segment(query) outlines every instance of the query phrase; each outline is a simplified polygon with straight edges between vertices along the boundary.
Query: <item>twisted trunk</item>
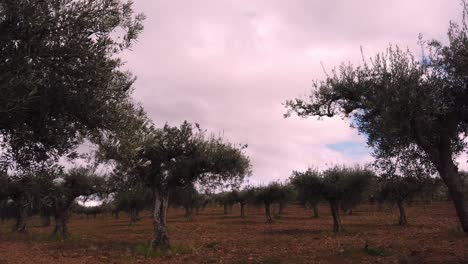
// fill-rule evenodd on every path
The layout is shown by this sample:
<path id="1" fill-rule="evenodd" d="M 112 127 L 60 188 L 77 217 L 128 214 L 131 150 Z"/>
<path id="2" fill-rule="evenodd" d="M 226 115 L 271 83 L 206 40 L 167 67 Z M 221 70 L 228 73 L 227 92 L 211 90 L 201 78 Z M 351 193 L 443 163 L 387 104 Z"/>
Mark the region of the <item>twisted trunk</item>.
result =
<path id="1" fill-rule="evenodd" d="M 153 228 L 154 234 L 153 239 L 151 243 L 152 248 L 165 247 L 169 247 L 169 239 L 167 235 L 166 223 L 167 215 L 168 201 L 169 195 L 168 191 L 162 192 L 155 190 L 154 195 L 155 207 L 154 205 L 153 224 Z"/>
<path id="2" fill-rule="evenodd" d="M 339 202 L 337 201 L 333 201 L 333 200 L 328 203 L 330 203 L 330 207 L 333 218 L 333 232 L 341 232 L 344 230 L 342 225 L 340 216 L 339 211 Z"/>

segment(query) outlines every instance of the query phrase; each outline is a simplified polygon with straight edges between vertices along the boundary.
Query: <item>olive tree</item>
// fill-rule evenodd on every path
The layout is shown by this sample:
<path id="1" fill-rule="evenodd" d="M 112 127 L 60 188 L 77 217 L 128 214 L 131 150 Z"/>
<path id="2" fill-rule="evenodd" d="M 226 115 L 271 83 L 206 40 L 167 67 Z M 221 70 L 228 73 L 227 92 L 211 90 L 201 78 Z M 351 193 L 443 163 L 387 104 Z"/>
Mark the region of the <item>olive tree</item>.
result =
<path id="1" fill-rule="evenodd" d="M 463 230 L 468 234 L 468 198 L 455 160 L 466 148 L 465 136 L 468 131 L 468 73 L 467 69 L 468 61 L 468 10 L 466 4 L 463 0 L 463 21 L 461 25 L 451 22 L 448 32 L 448 42 L 444 44 L 438 40 L 420 41 L 423 50 L 422 59 L 416 59 L 412 53 L 392 46 L 382 53 L 356 67 L 350 64 L 343 64 L 323 81 L 314 83 L 314 89 L 309 97 L 286 101 L 289 113 L 293 112 L 303 117 L 311 116 L 330 117 L 340 114 L 351 119 L 354 126 L 362 133 L 366 135 L 368 145 L 373 148 L 375 157 L 394 157 L 403 151 L 414 148 L 434 166 L 448 188 Z"/>
<path id="2" fill-rule="evenodd" d="M 267 223 L 273 223 L 271 212 L 271 207 L 274 203 L 287 202 L 291 196 L 290 194 L 291 189 L 287 186 L 284 185 L 277 182 L 273 182 L 266 186 L 261 186 L 256 189 L 255 201 L 264 205 L 266 220 Z"/>
<path id="3" fill-rule="evenodd" d="M 224 191 L 226 192 L 222 192 L 215 195 L 215 201 L 219 204 L 223 206 L 223 212 L 225 215 L 229 214 L 232 210 L 233 205 L 237 203 L 238 195 L 237 191 Z"/>
<path id="4" fill-rule="evenodd" d="M 399 209 L 399 225 L 405 226 L 408 222 L 404 204 L 410 201 L 419 194 L 422 194 L 425 187 L 429 187 L 432 182 L 432 176 L 435 172 L 431 165 L 414 156 L 411 159 L 399 157 L 395 158 L 381 158 L 376 160 L 375 164 L 378 169 L 383 171 L 378 179 L 379 185 L 379 190 L 378 197 L 384 200 L 397 205 Z"/>
<path id="5" fill-rule="evenodd" d="M 304 172 L 297 171 L 293 171 L 290 181 L 296 189 L 298 194 L 297 197 L 299 201 L 302 205 L 312 207 L 313 211 L 313 218 L 319 218 L 318 207 L 319 202 L 323 199 L 321 191 L 321 174 L 318 170 L 310 169 Z"/>
<path id="6" fill-rule="evenodd" d="M 160 129 L 156 129 L 144 144 L 139 148 L 139 174 L 143 176 L 143 181 L 152 189 L 154 196 L 154 238 L 152 242 L 152 247 L 169 246 L 166 223 L 170 192 L 175 191 L 177 187 L 190 185 L 196 182 L 203 186 L 210 187 L 221 186 L 226 183 L 240 183 L 250 172 L 250 161 L 244 153 L 245 146 L 232 144 L 218 137 L 207 137 L 204 132 L 200 130 L 199 126 L 185 122 L 179 127 L 173 127 L 166 125 Z"/>
<path id="7" fill-rule="evenodd" d="M 339 209 L 342 203 L 346 200 L 354 196 L 361 197 L 368 189 L 375 174 L 370 170 L 357 167 L 352 168 L 336 166 L 324 171 L 321 180 L 321 192 L 324 199 L 328 201 L 333 219 L 333 232 L 339 232 L 343 231 Z"/>
<path id="8" fill-rule="evenodd" d="M 68 223 L 70 210 L 73 204 L 78 197 L 83 196 L 88 197 L 94 195 L 101 195 L 106 192 L 104 179 L 100 176 L 95 175 L 90 168 L 82 167 L 76 167 L 78 168 L 73 168 L 68 171 L 54 180 L 55 183 L 49 193 L 46 197 L 47 201 L 53 209 L 55 224 L 54 233 L 55 235 L 64 236 L 68 235 L 67 223 Z"/>
<path id="9" fill-rule="evenodd" d="M 252 203 L 255 201 L 255 188 L 251 187 L 247 187 L 239 191 L 235 191 L 235 199 L 238 204 L 239 202 L 240 210 L 240 216 L 241 218 L 245 218 L 245 208 L 247 204 Z"/>

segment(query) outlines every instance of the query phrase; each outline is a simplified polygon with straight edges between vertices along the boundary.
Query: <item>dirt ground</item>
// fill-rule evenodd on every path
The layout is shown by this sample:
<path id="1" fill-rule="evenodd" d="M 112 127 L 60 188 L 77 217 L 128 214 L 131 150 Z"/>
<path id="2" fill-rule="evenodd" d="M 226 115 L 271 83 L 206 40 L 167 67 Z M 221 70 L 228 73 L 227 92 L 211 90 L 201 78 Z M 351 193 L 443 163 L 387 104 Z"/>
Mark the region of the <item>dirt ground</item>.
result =
<path id="1" fill-rule="evenodd" d="M 52 228 L 39 227 L 39 219 L 30 219 L 27 234 L 14 234 L 10 232 L 13 221 L 0 223 L 0 264 L 9 263 L 203 263 L 468 263 L 468 237 L 460 231 L 452 204 L 448 203 L 435 203 L 425 207 L 421 205 L 408 206 L 408 219 L 410 224 L 407 228 L 395 225 L 398 219 L 396 207 L 393 211 L 386 209 L 378 211 L 376 205 L 364 205 L 354 210 L 353 215 L 343 215 L 343 221 L 346 231 L 340 235 L 331 233 L 332 221 L 326 203 L 320 207 L 320 216 L 317 220 L 311 217 L 312 212 L 298 206 L 290 205 L 282 216 L 276 218 L 273 224 L 266 224 L 262 210 L 258 208 L 248 208 L 246 220 L 239 217 L 239 209 L 235 207 L 230 215 L 223 215 L 223 208 L 208 208 L 190 221 L 184 218 L 182 209 L 170 209 L 168 223 L 172 247 L 168 251 L 148 252 L 148 245 L 152 235 L 151 220 L 148 213 L 142 214 L 143 219 L 130 227 L 128 217 L 122 214 L 119 220 L 110 216 L 100 215 L 96 219 L 79 216 L 73 216 L 70 220 L 69 229 L 72 235 L 64 241 L 50 236 Z"/>

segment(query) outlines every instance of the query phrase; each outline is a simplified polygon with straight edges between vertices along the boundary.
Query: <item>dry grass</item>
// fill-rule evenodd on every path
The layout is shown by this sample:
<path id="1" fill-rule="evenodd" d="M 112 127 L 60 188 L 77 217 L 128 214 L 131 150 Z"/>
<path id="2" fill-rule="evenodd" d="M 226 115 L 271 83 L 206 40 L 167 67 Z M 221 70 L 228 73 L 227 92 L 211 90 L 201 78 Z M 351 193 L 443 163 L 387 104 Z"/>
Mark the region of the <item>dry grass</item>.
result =
<path id="1" fill-rule="evenodd" d="M 96 219 L 88 219 L 75 216 L 71 219 L 69 226 L 72 236 L 64 241 L 50 236 L 52 229 L 37 227 L 38 219 L 33 219 L 28 227 L 28 234 L 13 234 L 9 232 L 12 222 L 0 224 L 0 263 L 175 263 L 468 263 L 468 237 L 457 228 L 458 224 L 452 205 L 448 203 L 436 203 L 426 207 L 414 205 L 408 208 L 409 227 L 401 227 L 394 224 L 398 221 L 397 209 L 393 213 L 388 210 L 378 212 L 375 206 L 365 205 L 354 210 L 354 214 L 343 216 L 343 221 L 346 231 L 341 234 L 334 234 L 330 231 L 332 226 L 330 214 L 326 205 L 320 207 L 321 216 L 317 220 L 311 217 L 312 213 L 297 206 L 289 206 L 284 215 L 276 219 L 275 224 L 267 225 L 261 209 L 248 208 L 246 219 L 239 219 L 236 206 L 231 215 L 224 216 L 222 208 L 209 208 L 195 217 L 193 221 L 187 221 L 183 216 L 183 211 L 178 209 L 170 209 L 168 225 L 172 246 L 170 250 L 152 251 L 147 249 L 152 232 L 151 226 L 152 221 L 146 213 L 143 220 L 132 226 L 128 226 L 128 217 L 123 217 L 117 220 L 109 216 L 100 216 Z"/>

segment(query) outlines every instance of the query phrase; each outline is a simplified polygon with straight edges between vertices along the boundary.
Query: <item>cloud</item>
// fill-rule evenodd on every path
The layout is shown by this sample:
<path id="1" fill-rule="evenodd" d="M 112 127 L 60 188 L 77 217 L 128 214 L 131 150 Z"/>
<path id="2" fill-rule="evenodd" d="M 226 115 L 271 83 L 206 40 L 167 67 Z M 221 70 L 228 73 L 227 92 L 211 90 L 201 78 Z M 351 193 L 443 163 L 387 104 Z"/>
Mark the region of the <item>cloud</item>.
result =
<path id="1" fill-rule="evenodd" d="M 230 140 L 249 144 L 248 152 L 253 163 L 253 176 L 250 182 L 261 183 L 289 177 L 292 170 L 304 169 L 310 166 L 322 168 L 335 164 L 348 164 L 369 162 L 370 158 L 363 149 L 364 139 L 349 127 L 349 122 L 338 118 L 319 120 L 312 118 L 304 120 L 295 117 L 284 119 L 284 101 L 308 93 L 311 88 L 312 80 L 324 78 L 321 62 L 329 70 L 343 61 L 359 63 L 361 59 L 360 46 L 364 48 L 367 57 L 384 49 L 391 43 L 407 46 L 417 53 L 417 35 L 423 32 L 427 38 L 440 38 L 444 36 L 450 19 L 458 19 L 461 15 L 458 1 L 435 0 L 393 1 L 362 0 L 350 1 L 343 0 L 327 1 L 284 1 L 280 0 L 246 1 L 215 0 L 209 1 L 157 1 L 135 0 L 135 9 L 147 15 L 146 28 L 132 52 L 125 53 L 126 67 L 137 75 L 135 98 L 142 103 L 152 119 L 158 124 L 169 123 L 178 124 L 185 120 L 197 122 L 214 133 L 222 133 Z M 337 144 L 349 144 L 346 150 L 336 148 Z"/>

